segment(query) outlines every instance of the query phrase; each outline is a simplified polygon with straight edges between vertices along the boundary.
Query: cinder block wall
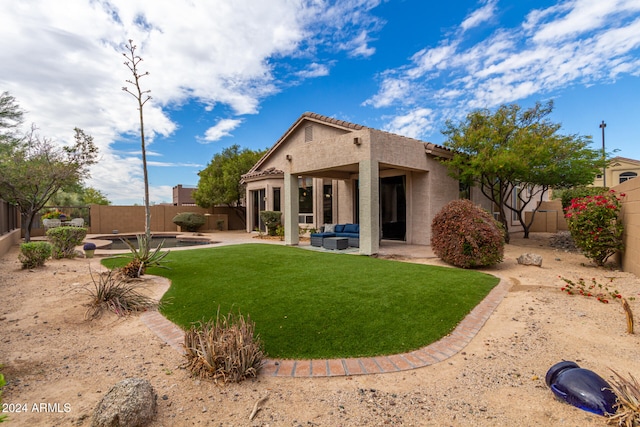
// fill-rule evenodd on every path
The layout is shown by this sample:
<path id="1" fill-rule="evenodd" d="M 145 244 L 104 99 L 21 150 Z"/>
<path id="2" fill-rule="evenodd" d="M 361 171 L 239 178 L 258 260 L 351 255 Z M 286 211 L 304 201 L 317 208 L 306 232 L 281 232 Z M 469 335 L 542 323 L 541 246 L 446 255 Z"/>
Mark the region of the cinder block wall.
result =
<path id="1" fill-rule="evenodd" d="M 625 247 L 621 257 L 621 262 L 623 270 L 634 274 L 640 277 L 640 178 L 634 178 L 612 188 L 617 192 L 625 194 L 622 204 L 622 218 L 624 225 L 624 243 Z"/>
<path id="2" fill-rule="evenodd" d="M 90 234 L 111 234 L 115 229 L 119 233 L 131 233 L 145 231 L 145 206 L 115 206 L 91 205 L 91 221 Z M 211 209 L 189 206 L 156 205 L 150 207 L 151 219 L 150 227 L 152 232 L 168 232 L 177 231 L 177 226 L 171 221 L 178 213 L 191 212 L 206 214 L 207 222 L 200 231 L 212 231 L 218 229 L 218 221 L 224 221 L 223 230 L 228 230 L 228 219 L 226 214 L 211 214 Z"/>

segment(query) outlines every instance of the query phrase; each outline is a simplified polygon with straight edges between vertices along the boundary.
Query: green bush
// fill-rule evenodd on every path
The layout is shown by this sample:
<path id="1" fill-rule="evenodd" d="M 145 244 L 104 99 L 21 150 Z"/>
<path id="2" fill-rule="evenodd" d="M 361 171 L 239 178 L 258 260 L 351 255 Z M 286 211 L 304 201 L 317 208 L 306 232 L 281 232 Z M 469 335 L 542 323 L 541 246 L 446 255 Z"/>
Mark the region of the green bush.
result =
<path id="1" fill-rule="evenodd" d="M 500 224 L 486 211 L 467 199 L 451 201 L 434 217 L 432 224 L 432 231 L 431 244 L 435 254 L 447 263 L 464 268 L 471 268 L 495 265 L 503 260 L 504 248 L 504 232 Z"/>
<path id="2" fill-rule="evenodd" d="M 52 253 L 52 246 L 47 242 L 31 242 L 27 243 L 20 244 L 20 252 L 18 256 L 19 260 L 22 264 L 22 269 L 29 269 L 39 267 L 44 265 L 47 259 L 51 257 Z"/>
<path id="3" fill-rule="evenodd" d="M 607 192 L 607 187 L 589 187 L 579 186 L 577 187 L 554 191 L 554 198 L 561 198 L 562 207 L 566 210 L 570 206 L 573 199 L 581 198 L 589 196 L 593 196 L 600 195 Z"/>
<path id="4" fill-rule="evenodd" d="M 260 217 L 267 229 L 269 235 L 272 236 L 278 235 L 276 231 L 278 226 L 281 225 L 281 219 L 282 213 L 279 211 L 260 211 Z"/>
<path id="5" fill-rule="evenodd" d="M 184 212 L 176 215 L 173 219 L 173 223 L 190 232 L 195 232 L 200 228 L 206 223 L 206 219 L 204 215 L 198 213 L 188 212 Z"/>
<path id="6" fill-rule="evenodd" d="M 75 247 L 81 245 L 87 233 L 87 228 L 68 226 L 50 228 L 46 233 L 48 238 L 53 246 L 53 251 L 52 256 L 57 259 L 62 258 L 71 258 L 75 257 Z"/>
<path id="7" fill-rule="evenodd" d="M 592 259 L 597 265 L 602 266 L 610 256 L 623 249 L 623 224 L 619 217 L 621 206 L 619 201 L 626 195 L 623 193 L 617 194 L 613 189 L 609 193 L 573 199 L 570 206 L 565 209 L 565 217 L 567 221 L 568 227 L 577 247 L 581 250 L 586 257 Z"/>

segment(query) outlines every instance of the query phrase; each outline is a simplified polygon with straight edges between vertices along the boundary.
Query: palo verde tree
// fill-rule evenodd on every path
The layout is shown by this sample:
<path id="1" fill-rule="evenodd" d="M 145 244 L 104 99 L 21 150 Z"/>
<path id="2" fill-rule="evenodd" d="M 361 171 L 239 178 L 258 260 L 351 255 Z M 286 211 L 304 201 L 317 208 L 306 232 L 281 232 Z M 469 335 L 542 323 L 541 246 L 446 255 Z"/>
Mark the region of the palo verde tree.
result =
<path id="1" fill-rule="evenodd" d="M 34 126 L 22 139 L 10 139 L 9 142 L 0 141 L 0 198 L 18 206 L 25 222 L 25 241 L 29 243 L 31 230 L 35 216 L 47 203 L 54 194 L 62 188 L 81 181 L 89 176 L 89 167 L 96 162 L 97 149 L 93 142 L 93 138 L 80 129 L 75 129 L 75 141 L 72 145 L 64 146 L 57 145 L 50 139 L 39 136 Z"/>
<path id="2" fill-rule="evenodd" d="M 515 104 L 501 106 L 493 113 L 485 109 L 473 111 L 458 125 L 448 120 L 442 133 L 447 137 L 444 145 L 455 153 L 452 158 L 444 161 L 451 176 L 466 184 L 478 186 L 485 197 L 494 203 L 499 213 L 499 220 L 505 227 L 505 240 L 509 242 L 507 214 L 514 213 L 524 230 L 524 237 L 528 238 L 529 230 L 540 202 L 549 188 L 565 188 L 591 183 L 604 163 L 600 152 L 589 148 L 591 136 L 563 135 L 559 133 L 561 125 L 546 119 L 553 109 L 553 101 L 544 104 L 536 103 L 534 107 L 526 110 Z M 525 222 L 524 210 L 529 206 L 534 208 L 530 220 Z"/>
<path id="3" fill-rule="evenodd" d="M 148 243 L 151 239 L 150 222 L 150 212 L 148 172 L 147 164 L 143 107 L 151 98 L 149 90 L 142 90 L 140 83 L 141 79 L 149 74 L 149 71 L 142 73 L 139 71 L 138 66 L 143 59 L 135 53 L 137 46 L 133 44 L 133 40 L 129 39 L 125 49 L 128 51 L 122 54 L 126 59 L 125 64 L 132 74 L 133 80 L 126 80 L 127 86 L 123 86 L 122 90 L 133 96 L 138 104 L 141 147 L 141 152 L 143 167 L 144 191 L 145 215 L 145 237 Z"/>
<path id="4" fill-rule="evenodd" d="M 254 164 L 263 156 L 266 151 L 254 151 L 246 148 L 241 150 L 238 144 L 231 146 L 216 154 L 206 168 L 198 172 L 199 180 L 196 190 L 191 194 L 198 205 L 206 208 L 218 205 L 225 205 L 234 209 L 234 211 L 243 222 L 245 221 L 245 211 L 240 200 L 245 196 L 244 187 L 241 183 L 242 175 L 249 171 Z"/>

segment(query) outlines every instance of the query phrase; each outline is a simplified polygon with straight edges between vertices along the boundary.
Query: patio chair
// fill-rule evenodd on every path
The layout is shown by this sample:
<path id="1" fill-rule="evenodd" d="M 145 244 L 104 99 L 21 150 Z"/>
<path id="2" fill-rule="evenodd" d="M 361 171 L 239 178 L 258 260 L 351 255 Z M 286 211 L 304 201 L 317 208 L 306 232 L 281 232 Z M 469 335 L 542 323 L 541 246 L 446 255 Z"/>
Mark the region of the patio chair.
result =
<path id="1" fill-rule="evenodd" d="M 57 219 L 46 219 L 42 220 L 45 231 L 51 228 L 60 227 L 62 223 L 61 220 Z"/>
<path id="2" fill-rule="evenodd" d="M 85 226 L 84 225 L 84 219 L 82 218 L 73 218 L 69 223 L 70 226 L 81 227 Z"/>

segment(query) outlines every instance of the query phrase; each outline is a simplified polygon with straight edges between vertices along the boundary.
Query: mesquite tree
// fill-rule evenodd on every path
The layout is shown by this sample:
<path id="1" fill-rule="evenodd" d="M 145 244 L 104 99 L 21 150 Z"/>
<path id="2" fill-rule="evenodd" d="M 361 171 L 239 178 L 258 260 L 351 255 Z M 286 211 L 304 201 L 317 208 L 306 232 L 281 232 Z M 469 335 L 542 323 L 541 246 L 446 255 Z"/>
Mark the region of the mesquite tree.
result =
<path id="1" fill-rule="evenodd" d="M 505 240 L 509 242 L 507 212 L 515 214 L 524 230 L 524 237 L 527 238 L 538 205 L 548 188 L 567 188 L 591 183 L 598 172 L 602 170 L 603 160 L 600 152 L 589 148 L 591 137 L 559 134 L 561 124 L 551 122 L 547 117 L 553 111 L 553 102 L 543 104 L 537 103 L 534 107 L 525 110 L 515 104 L 501 106 L 494 112 L 485 109 L 472 112 L 459 125 L 448 121 L 442 133 L 448 138 L 443 145 L 454 152 L 453 158 L 445 161 L 451 176 L 466 184 L 475 185 L 480 188 L 484 196 L 497 206 L 500 222 L 505 226 Z M 529 221 L 525 221 L 524 211 L 530 204 L 533 209 L 533 214 Z"/>

